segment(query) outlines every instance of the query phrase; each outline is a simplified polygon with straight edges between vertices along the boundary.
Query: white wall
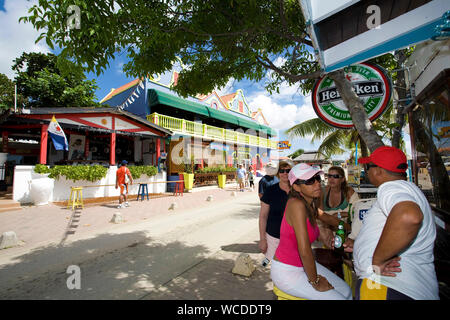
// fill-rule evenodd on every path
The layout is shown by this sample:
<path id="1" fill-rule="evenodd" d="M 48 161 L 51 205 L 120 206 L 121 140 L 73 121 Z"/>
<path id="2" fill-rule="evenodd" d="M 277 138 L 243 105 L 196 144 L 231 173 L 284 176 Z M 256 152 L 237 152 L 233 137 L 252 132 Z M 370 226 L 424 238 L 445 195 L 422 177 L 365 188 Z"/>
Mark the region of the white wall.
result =
<path id="1" fill-rule="evenodd" d="M 416 46 L 416 49 L 408 59 L 407 65 L 410 67 L 410 77 L 411 83 L 415 85 L 415 93 L 417 97 L 435 77 L 442 71 L 450 67 L 450 40 L 445 41 L 427 41 Z"/>
<path id="2" fill-rule="evenodd" d="M 115 183 L 117 167 L 112 165 L 108 170 L 106 177 L 95 183 L 83 180 L 75 182 L 62 177 L 58 180 L 54 179 L 54 188 L 49 200 L 50 202 L 55 201 L 62 201 L 67 200 L 70 196 L 70 187 L 83 186 L 83 198 L 89 198 L 108 197 L 119 196 L 119 189 L 115 189 Z M 23 166 L 19 165 L 15 167 L 13 189 L 13 199 L 22 203 L 29 203 L 33 202 L 30 196 L 30 184 L 33 179 L 36 179 L 40 176 L 34 173 L 34 166 Z M 140 179 L 134 181 L 133 185 L 129 186 L 129 195 L 136 195 L 138 191 L 139 183 L 143 182 L 166 181 L 166 172 L 162 172 L 150 178 L 144 174 Z M 166 183 L 148 184 L 148 193 L 164 193 L 166 189 Z"/>

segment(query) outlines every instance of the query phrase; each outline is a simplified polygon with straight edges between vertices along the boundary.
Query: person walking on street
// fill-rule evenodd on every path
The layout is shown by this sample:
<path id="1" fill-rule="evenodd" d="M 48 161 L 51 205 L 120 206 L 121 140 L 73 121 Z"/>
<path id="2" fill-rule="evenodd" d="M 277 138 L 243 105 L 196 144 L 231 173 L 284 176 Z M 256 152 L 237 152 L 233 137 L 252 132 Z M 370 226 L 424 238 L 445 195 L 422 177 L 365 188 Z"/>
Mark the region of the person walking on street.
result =
<path id="1" fill-rule="evenodd" d="M 272 185 L 266 189 L 261 199 L 260 205 L 261 203 L 259 218 L 259 230 L 260 236 L 259 247 L 261 252 L 265 254 L 265 258 L 261 265 L 266 266 L 272 259 L 279 242 L 280 234 L 280 227 L 290 188 L 288 177 L 288 174 L 292 167 L 290 163 L 282 160 L 279 164 L 278 174 L 279 182 Z"/>
<path id="2" fill-rule="evenodd" d="M 274 285 L 284 292 L 297 297 L 313 300 L 352 300 L 352 292 L 349 286 L 339 277 L 319 263 L 315 261 L 311 245 L 319 236 L 320 232 L 316 221 L 321 218 L 318 213 L 319 199 L 321 192 L 321 170 L 317 170 L 306 164 L 302 163 L 295 166 L 290 170 L 288 178 L 291 186 L 288 200 L 281 224 L 279 245 L 272 262 L 271 275 Z"/>
<path id="3" fill-rule="evenodd" d="M 239 164 L 239 166 L 237 172 L 237 181 L 241 192 L 244 192 L 244 181 L 246 174 L 246 172 L 242 165 L 243 164 Z"/>
<path id="4" fill-rule="evenodd" d="M 249 167 L 248 175 L 249 185 L 252 190 L 254 190 L 254 174 L 252 166 Z"/>
<path id="5" fill-rule="evenodd" d="M 439 294 L 438 284 L 434 265 L 434 244 L 436 236 L 436 227 L 430 206 L 425 196 L 414 183 L 406 181 L 406 170 L 408 166 L 405 154 L 397 148 L 386 146 L 378 147 L 369 157 L 359 159 L 360 163 L 365 164 L 370 182 L 377 187 L 377 200 L 364 216 L 364 223 L 353 244 L 351 239 L 344 244 L 348 253 L 353 251 L 355 271 L 358 277 L 355 295 L 358 300 L 439 300 Z"/>
<path id="6" fill-rule="evenodd" d="M 120 188 L 120 192 L 118 209 L 125 207 L 129 207 L 129 204 L 127 199 L 128 191 L 128 185 L 131 184 L 132 186 L 133 182 L 132 176 L 130 171 L 127 167 L 128 162 L 124 159 L 121 163 L 121 167 L 117 170 L 116 175 L 116 184 L 115 188 L 121 187 Z"/>
<path id="7" fill-rule="evenodd" d="M 260 199 L 263 195 L 266 189 L 270 186 L 279 182 L 279 180 L 277 176 L 276 176 L 278 172 L 278 166 L 273 163 L 274 162 L 270 162 L 265 165 L 265 169 L 266 175 L 263 176 L 260 180 L 258 186 L 258 195 Z"/>

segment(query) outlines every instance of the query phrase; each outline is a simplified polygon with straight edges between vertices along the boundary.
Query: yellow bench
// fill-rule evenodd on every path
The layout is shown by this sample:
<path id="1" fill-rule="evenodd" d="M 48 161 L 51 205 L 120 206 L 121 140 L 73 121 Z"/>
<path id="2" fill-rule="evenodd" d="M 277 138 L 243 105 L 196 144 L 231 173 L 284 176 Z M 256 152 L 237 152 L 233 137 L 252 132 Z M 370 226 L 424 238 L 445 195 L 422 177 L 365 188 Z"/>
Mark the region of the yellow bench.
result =
<path id="1" fill-rule="evenodd" d="M 273 284 L 273 291 L 276 296 L 277 296 L 278 300 L 308 300 L 308 299 L 297 297 L 290 295 L 284 292 L 278 288 Z"/>
<path id="2" fill-rule="evenodd" d="M 355 296 L 355 289 L 356 283 L 354 283 L 353 279 L 353 275 L 352 268 L 344 262 L 343 265 L 343 267 L 344 281 L 348 284 L 352 291 L 353 296 Z"/>
<path id="3" fill-rule="evenodd" d="M 73 211 L 75 207 L 79 207 L 84 208 L 83 203 L 82 193 L 83 187 L 71 187 L 71 193 L 69 199 L 67 208 L 70 208 L 71 205 Z"/>
<path id="4" fill-rule="evenodd" d="M 343 263 L 343 268 L 344 278 L 345 282 L 349 285 L 352 290 L 353 295 L 354 297 L 355 291 L 355 284 L 353 281 L 353 277 L 351 268 L 347 265 L 348 264 Z M 293 296 L 286 293 L 281 290 L 274 285 L 273 286 L 273 291 L 275 295 L 276 295 L 278 300 L 309 300 L 307 299 Z"/>

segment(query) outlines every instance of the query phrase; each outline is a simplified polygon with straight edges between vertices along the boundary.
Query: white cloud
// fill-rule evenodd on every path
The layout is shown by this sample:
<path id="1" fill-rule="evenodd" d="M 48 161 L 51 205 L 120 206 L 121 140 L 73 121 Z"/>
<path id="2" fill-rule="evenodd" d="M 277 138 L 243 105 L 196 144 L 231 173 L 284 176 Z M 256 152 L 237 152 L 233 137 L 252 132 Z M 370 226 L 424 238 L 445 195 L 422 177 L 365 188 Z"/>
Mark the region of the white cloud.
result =
<path id="1" fill-rule="evenodd" d="M 41 32 L 36 31 L 30 23 L 19 23 L 19 18 L 23 16 L 27 15 L 27 10 L 38 2 L 36 1 L 14 0 L 5 0 L 4 7 L 6 11 L 0 11 L 0 73 L 4 73 L 12 80 L 15 76 L 15 72 L 12 71 L 13 60 L 21 56 L 23 52 L 41 52 L 46 53 L 51 52 L 43 40 L 36 45 L 35 42 Z"/>
<path id="2" fill-rule="evenodd" d="M 234 78 L 230 78 L 225 86 L 221 88 L 217 88 L 215 89 L 216 93 L 220 96 L 226 95 L 235 92 L 233 89 L 235 80 Z"/>
<path id="3" fill-rule="evenodd" d="M 260 91 L 254 92 L 247 96 L 247 100 L 252 110 L 261 109 L 270 127 L 278 131 L 278 135 L 275 139 L 280 141 L 288 139 L 291 143 L 291 148 L 278 153 L 278 156 L 286 156 L 292 153 L 298 149 L 309 150 L 317 150 L 321 142 L 317 141 L 311 144 L 312 135 L 304 137 L 291 138 L 284 134 L 285 131 L 295 125 L 310 119 L 317 117 L 313 109 L 310 96 L 303 96 L 298 92 L 296 87 L 286 85 L 280 89 L 280 94 L 270 94 L 265 91 Z M 284 102 L 289 100 L 289 104 Z"/>
<path id="4" fill-rule="evenodd" d="M 282 95 L 269 95 L 269 93 L 263 92 L 259 92 L 249 98 L 249 103 L 253 110 L 260 108 L 269 124 L 273 128 L 282 131 L 284 131 L 301 122 L 317 117 L 311 105 L 309 97 L 304 97 L 296 100 L 303 100 L 303 105 L 297 105 L 293 103 L 285 104 L 282 103 Z"/>

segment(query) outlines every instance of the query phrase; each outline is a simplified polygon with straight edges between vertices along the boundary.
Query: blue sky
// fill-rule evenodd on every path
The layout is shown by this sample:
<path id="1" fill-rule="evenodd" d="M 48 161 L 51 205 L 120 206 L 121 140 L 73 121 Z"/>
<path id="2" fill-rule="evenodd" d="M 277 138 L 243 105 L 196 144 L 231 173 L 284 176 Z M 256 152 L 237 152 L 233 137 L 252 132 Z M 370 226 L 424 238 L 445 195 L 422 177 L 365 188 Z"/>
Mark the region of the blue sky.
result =
<path id="1" fill-rule="evenodd" d="M 310 144 L 310 138 L 302 138 L 290 139 L 282 132 L 298 123 L 316 117 L 312 107 L 310 97 L 305 97 L 294 87 L 286 85 L 281 86 L 279 94 L 270 94 L 264 90 L 264 82 L 256 83 L 245 80 L 238 82 L 231 79 L 225 88 L 219 90 L 221 95 L 232 93 L 241 88 L 250 107 L 254 112 L 260 107 L 270 126 L 279 132 L 279 140 L 290 140 L 292 145 L 291 150 L 279 152 L 279 156 L 284 156 L 300 148 L 307 150 L 316 150 L 320 143 Z M 18 18 L 27 14 L 27 9 L 38 1 L 14 0 L 0 0 L 0 48 L 0 72 L 5 74 L 13 80 L 14 74 L 11 69 L 13 59 L 20 56 L 24 52 L 51 52 L 44 41 L 33 43 L 39 34 L 30 24 L 18 23 Z M 127 58 L 124 54 L 111 61 L 111 67 L 98 77 L 91 73 L 87 75 L 89 79 L 96 79 L 99 88 L 96 93 L 97 99 L 101 100 L 113 88 L 117 88 L 134 79 L 127 78 L 122 71 L 122 67 Z M 334 158 L 345 159 L 348 155 L 341 155 Z"/>

